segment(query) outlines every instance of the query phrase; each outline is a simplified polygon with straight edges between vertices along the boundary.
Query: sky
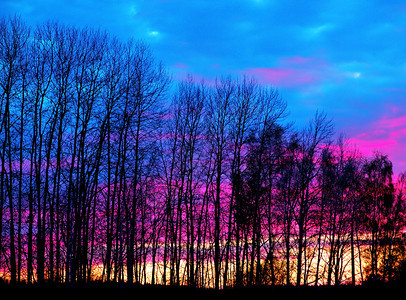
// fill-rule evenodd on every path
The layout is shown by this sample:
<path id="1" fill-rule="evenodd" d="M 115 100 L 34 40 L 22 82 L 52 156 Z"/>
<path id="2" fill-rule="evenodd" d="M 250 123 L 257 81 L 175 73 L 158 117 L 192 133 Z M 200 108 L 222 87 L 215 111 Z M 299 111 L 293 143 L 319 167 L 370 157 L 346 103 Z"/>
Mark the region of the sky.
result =
<path id="1" fill-rule="evenodd" d="M 288 105 L 289 118 L 300 126 L 313 117 L 316 110 L 323 111 L 334 121 L 337 134 L 342 134 L 362 153 L 367 156 L 377 151 L 387 154 L 393 163 L 395 174 L 406 170 L 406 1 L 387 1 L 330 0 L 319 1 L 263 0 L 160 0 L 8 0 L 0 0 L 0 17 L 18 15 L 31 27 L 50 20 L 73 26 L 99 28 L 125 41 L 132 38 L 144 40 L 150 45 L 156 58 L 162 61 L 177 79 L 188 74 L 209 80 L 225 75 L 237 76 L 246 75 L 252 76 L 262 84 L 276 88 Z"/>

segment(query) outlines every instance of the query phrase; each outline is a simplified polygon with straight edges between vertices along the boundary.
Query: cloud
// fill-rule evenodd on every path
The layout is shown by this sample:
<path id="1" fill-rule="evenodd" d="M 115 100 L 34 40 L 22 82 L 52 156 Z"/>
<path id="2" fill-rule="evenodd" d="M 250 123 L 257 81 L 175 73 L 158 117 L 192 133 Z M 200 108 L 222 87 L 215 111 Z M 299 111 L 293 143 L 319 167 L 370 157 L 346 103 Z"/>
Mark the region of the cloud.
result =
<path id="1" fill-rule="evenodd" d="M 274 85 L 278 87 L 289 87 L 296 86 L 300 84 L 309 83 L 314 83 L 317 79 L 311 71 L 303 69 L 294 69 L 272 68 L 251 68 L 253 69 L 248 69 L 243 72 L 244 73 L 252 76 L 261 82 Z"/>
<path id="2" fill-rule="evenodd" d="M 386 116 L 380 120 L 378 122 L 380 128 L 391 130 L 395 130 L 395 132 L 399 130 L 404 130 L 406 127 L 406 114 L 405 116 L 401 116 L 392 118 L 387 118 Z M 396 107 L 392 110 L 396 113 L 399 109 L 400 108 Z"/>
<path id="3" fill-rule="evenodd" d="M 394 164 L 394 168 L 395 172 L 406 171 L 406 158 L 405 154 L 406 144 L 406 115 L 391 117 L 385 116 L 380 119 L 365 126 L 364 130 L 354 135 L 353 137 L 349 138 L 349 142 L 355 145 L 363 154 L 368 156 L 371 155 L 376 151 L 382 152 L 383 154 L 387 154 Z"/>
<path id="4" fill-rule="evenodd" d="M 291 57 L 284 57 L 280 58 L 280 60 L 282 63 L 291 64 L 305 64 L 313 60 L 309 57 L 297 56 L 293 56 Z"/>
<path id="5" fill-rule="evenodd" d="M 275 65 L 267 67 L 258 67 L 248 68 L 239 72 L 250 75 L 257 79 L 260 82 L 273 85 L 279 88 L 308 88 L 317 84 L 324 80 L 327 76 L 328 65 L 323 61 L 313 57 L 305 57 L 297 55 L 297 56 L 280 57 L 277 61 Z"/>

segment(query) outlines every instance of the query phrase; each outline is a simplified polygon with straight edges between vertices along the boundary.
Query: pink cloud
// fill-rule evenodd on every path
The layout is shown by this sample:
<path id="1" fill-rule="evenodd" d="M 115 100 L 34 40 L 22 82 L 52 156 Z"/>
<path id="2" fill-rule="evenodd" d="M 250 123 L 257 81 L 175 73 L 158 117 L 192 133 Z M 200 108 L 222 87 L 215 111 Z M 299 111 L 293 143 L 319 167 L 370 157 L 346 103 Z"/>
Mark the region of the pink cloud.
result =
<path id="1" fill-rule="evenodd" d="M 406 127 L 406 116 L 402 116 L 393 118 L 388 119 L 387 117 L 382 118 L 384 119 L 379 120 L 379 123 L 382 128 L 392 129 L 397 128 L 401 128 Z M 399 109 L 395 110 L 398 111 L 398 110 Z"/>
<path id="2" fill-rule="evenodd" d="M 274 83 L 279 83 L 283 81 L 284 81 L 291 76 L 292 76 L 293 70 L 286 69 L 268 68 L 253 68 L 255 69 L 250 69 L 248 72 L 256 75 L 263 80 Z"/>
<path id="3" fill-rule="evenodd" d="M 311 61 L 312 59 L 308 57 L 297 56 L 294 56 L 290 57 L 285 57 L 281 59 L 281 61 L 284 65 L 284 63 L 291 64 L 304 64 Z"/>
<path id="4" fill-rule="evenodd" d="M 280 58 L 275 66 L 271 67 L 260 67 L 247 69 L 246 72 L 264 83 L 273 84 L 283 87 L 295 87 L 302 86 L 306 84 L 312 84 L 317 83 L 329 77 L 326 73 L 328 69 L 326 62 L 317 58 L 298 56 L 290 56 L 281 58 Z"/>
<path id="5" fill-rule="evenodd" d="M 406 115 L 397 117 L 389 118 L 386 116 L 379 120 L 370 124 L 369 129 L 363 132 L 358 133 L 353 137 L 349 139 L 349 142 L 353 144 L 358 148 L 360 152 L 367 156 L 371 155 L 376 151 L 378 151 L 388 155 L 389 159 L 393 162 L 394 168 L 394 172 L 398 173 L 402 171 L 406 171 L 406 157 L 405 153 L 406 145 Z"/>
<path id="6" fill-rule="evenodd" d="M 355 137 L 349 139 L 348 141 L 353 144 L 357 146 L 357 147 L 363 154 L 368 155 L 372 155 L 376 151 L 387 153 L 387 151 L 396 147 L 397 143 L 396 141 L 389 137 L 385 137 L 381 138 L 374 136 L 374 133 L 370 134 L 365 133 L 361 133 Z"/>
<path id="7" fill-rule="evenodd" d="M 246 73 L 255 77 L 261 82 L 273 84 L 280 86 L 287 87 L 295 86 L 299 84 L 308 83 L 312 83 L 316 82 L 316 77 L 310 71 L 305 69 L 283 68 L 254 68 L 246 70 Z"/>
<path id="8" fill-rule="evenodd" d="M 181 62 L 177 62 L 179 63 L 175 63 L 173 67 L 176 69 L 181 69 L 185 70 L 189 68 L 188 65 L 185 64 Z"/>

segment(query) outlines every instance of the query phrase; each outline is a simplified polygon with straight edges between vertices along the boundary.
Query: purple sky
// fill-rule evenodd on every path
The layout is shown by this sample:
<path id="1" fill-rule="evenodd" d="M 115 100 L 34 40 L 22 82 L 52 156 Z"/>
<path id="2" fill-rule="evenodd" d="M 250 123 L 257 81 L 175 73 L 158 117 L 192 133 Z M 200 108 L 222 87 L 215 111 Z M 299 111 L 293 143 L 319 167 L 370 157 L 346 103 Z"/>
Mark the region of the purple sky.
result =
<path id="1" fill-rule="evenodd" d="M 143 1 L 133 0 L 88 0 L 0 0 L 0 14 L 6 16 L 18 14 L 31 26 L 48 20 L 56 20 L 62 23 L 81 27 L 86 25 L 104 29 L 125 41 L 129 38 L 142 39 L 149 43 L 157 56 L 178 78 L 188 73 L 209 79 L 222 75 L 245 74 L 253 75 L 258 81 L 276 87 L 288 104 L 290 116 L 299 126 L 312 117 L 316 109 L 325 111 L 334 121 L 338 132 L 343 132 L 366 156 L 376 149 L 390 156 L 396 173 L 406 169 L 406 1 L 367 1 L 347 0 L 333 1 L 223 0 L 215 1 L 147 0 Z"/>

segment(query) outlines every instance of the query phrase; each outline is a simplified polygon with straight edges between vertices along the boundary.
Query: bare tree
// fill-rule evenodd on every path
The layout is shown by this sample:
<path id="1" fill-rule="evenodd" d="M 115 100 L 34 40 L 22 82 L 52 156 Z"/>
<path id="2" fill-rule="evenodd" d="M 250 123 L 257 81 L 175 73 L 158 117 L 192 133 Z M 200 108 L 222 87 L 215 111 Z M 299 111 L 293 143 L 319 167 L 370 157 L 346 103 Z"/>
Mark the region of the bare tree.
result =
<path id="1" fill-rule="evenodd" d="M 3 224 L 3 206 L 5 199 L 8 199 L 9 215 L 9 254 L 10 276 L 13 283 L 17 281 L 17 269 L 15 239 L 15 224 L 13 190 L 18 178 L 15 179 L 17 170 L 14 170 L 14 161 L 18 158 L 13 156 L 14 140 L 13 130 L 15 119 L 19 117 L 14 115 L 14 108 L 13 102 L 20 98 L 24 95 L 26 82 L 24 79 L 24 67 L 26 63 L 25 49 L 29 36 L 29 30 L 18 16 L 7 19 L 3 18 L 0 22 L 0 57 L 1 71 L 0 75 L 1 101 L 1 117 L 0 132 L 2 140 L 1 157 L 1 213 L 1 221 Z M 21 173 L 21 148 L 20 150 L 20 175 Z M 20 131 L 20 146 L 22 140 Z M 19 247 L 21 244 L 19 237 Z M 19 200 L 21 204 L 21 195 Z M 18 190 L 21 191 L 21 186 Z M 1 240 L 0 244 L 3 245 Z"/>
<path id="2" fill-rule="evenodd" d="M 300 141 L 301 155 L 296 159 L 299 175 L 299 192 L 297 200 L 297 209 L 295 215 L 296 222 L 298 227 L 298 243 L 297 266 L 297 276 L 296 283 L 298 286 L 301 284 L 304 256 L 306 250 L 308 223 L 311 209 L 317 199 L 318 188 L 314 185 L 314 181 L 319 171 L 317 160 L 320 150 L 324 143 L 328 142 L 333 132 L 333 125 L 331 120 L 327 119 L 327 114 L 316 112 L 315 116 L 310 122 L 307 128 L 302 131 Z"/>
<path id="3" fill-rule="evenodd" d="M 231 120 L 231 131 L 230 135 L 232 142 L 232 153 L 231 154 L 232 158 L 230 174 L 231 191 L 228 215 L 229 214 L 227 234 L 227 240 L 224 263 L 225 263 L 224 269 L 223 280 L 224 287 L 228 286 L 228 271 L 231 252 L 232 240 L 234 237 L 236 250 L 235 259 L 236 266 L 235 283 L 240 286 L 242 283 L 242 277 L 240 263 L 240 233 L 239 222 L 236 222 L 235 210 L 237 199 L 240 199 L 242 192 L 242 187 L 241 183 L 242 177 L 243 167 L 246 162 L 247 151 L 244 151 L 244 146 L 246 146 L 250 132 L 256 121 L 256 114 L 259 108 L 258 104 L 259 100 L 259 86 L 254 80 L 244 77 L 241 81 L 237 83 L 236 91 L 230 108 L 236 113 L 236 117 Z M 236 234 L 233 236 L 233 231 Z"/>
<path id="4" fill-rule="evenodd" d="M 170 82 L 169 78 L 163 65 L 155 60 L 150 49 L 144 44 L 140 42 L 134 44 L 130 43 L 128 46 L 127 59 L 126 63 L 129 68 L 126 74 L 126 90 L 124 96 L 128 102 L 128 114 L 130 125 L 130 129 L 128 133 L 131 137 L 132 141 L 131 149 L 133 162 L 132 183 L 131 181 L 132 191 L 131 202 L 129 210 L 129 233 L 127 261 L 127 279 L 131 284 L 134 276 L 133 269 L 135 265 L 135 257 L 134 248 L 136 232 L 136 223 L 137 199 L 142 163 L 141 159 L 142 155 L 142 146 L 141 141 L 145 138 L 149 137 L 156 128 L 154 124 L 160 111 L 161 102 Z"/>
<path id="5" fill-rule="evenodd" d="M 222 178 L 225 172 L 224 165 L 229 145 L 227 141 L 228 141 L 230 133 L 231 116 L 231 104 L 236 90 L 236 86 L 230 78 L 221 78 L 216 81 L 213 89 L 213 93 L 209 99 L 208 108 L 208 137 L 214 154 L 215 166 L 215 184 L 214 207 L 214 270 L 215 281 L 214 285 L 217 290 L 220 286 L 221 258 L 220 244 L 221 242 L 221 216 L 222 212 L 221 208 L 222 198 Z"/>
<path id="6" fill-rule="evenodd" d="M 376 153 L 370 160 L 366 161 L 363 167 L 365 176 L 364 186 L 362 195 L 364 206 L 364 219 L 367 229 L 370 233 L 370 243 L 369 248 L 370 260 L 369 275 L 371 279 L 378 279 L 379 274 L 378 263 L 379 245 L 385 230 L 384 226 L 387 210 L 393 207 L 394 197 L 394 188 L 392 180 L 392 164 L 388 158 L 380 153 Z"/>

